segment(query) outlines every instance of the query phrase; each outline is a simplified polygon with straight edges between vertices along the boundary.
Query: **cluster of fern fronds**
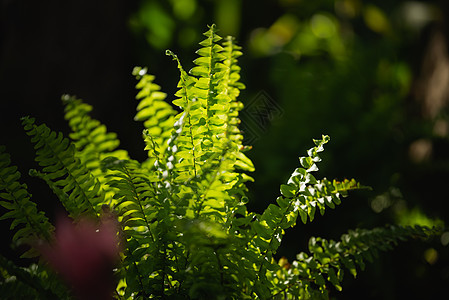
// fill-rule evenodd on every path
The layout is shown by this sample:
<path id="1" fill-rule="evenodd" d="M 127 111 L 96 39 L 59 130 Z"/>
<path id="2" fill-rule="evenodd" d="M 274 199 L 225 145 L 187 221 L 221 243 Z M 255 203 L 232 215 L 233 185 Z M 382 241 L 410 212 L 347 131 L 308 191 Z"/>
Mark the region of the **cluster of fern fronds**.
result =
<path id="1" fill-rule="evenodd" d="M 142 162 L 132 159 L 125 150 L 120 150 L 117 136 L 98 121 L 90 117 L 91 106 L 74 97 L 64 96 L 65 116 L 73 132 L 67 138 L 29 117 L 22 119 L 24 128 L 34 144 L 39 170 L 31 170 L 29 174 L 45 181 L 65 208 L 70 219 L 52 226 L 44 212 L 38 210 L 27 189 L 4 147 L 0 147 L 0 204 L 8 211 L 0 218 L 12 220 L 11 230 L 15 230 L 14 243 L 32 245 L 23 257 L 43 256 L 39 263 L 28 268 L 20 268 L 0 256 L 1 294 L 17 297 L 66 299 L 74 296 L 85 297 L 88 293 L 121 299 L 173 298 L 178 299 L 268 299 L 327 298 L 329 284 L 340 290 L 345 269 L 355 276 L 366 260 L 370 261 L 377 251 L 389 249 L 400 240 L 419 237 L 425 238 L 435 233 L 434 229 L 423 227 L 405 227 L 393 226 L 371 230 L 356 229 L 343 235 L 339 241 L 311 238 L 308 253 L 301 252 L 291 263 L 274 258 L 286 229 L 296 225 L 298 218 L 304 223 L 313 220 L 317 210 L 323 215 L 327 207 L 334 208 L 350 190 L 365 188 L 354 180 L 339 181 L 315 178 L 320 155 L 330 137 L 322 135 L 300 160 L 288 181 L 280 187 L 280 196 L 260 214 L 247 211 L 246 182 L 253 180 L 249 173 L 255 168 L 246 154 L 238 116 L 243 104 L 237 99 L 244 86 L 240 81 L 238 58 L 242 53 L 231 37 L 222 40 L 214 26 L 209 26 L 192 69 L 187 73 L 175 53 L 167 51 L 179 68 L 180 78 L 173 106 L 166 102 L 166 96 L 144 68 L 135 68 L 139 91 L 136 120 L 144 122 L 143 132 L 148 158 Z M 83 266 L 89 271 L 80 276 L 74 270 Z M 114 282 L 112 289 L 103 282 Z M 104 272 L 96 272 L 101 267 Z"/>

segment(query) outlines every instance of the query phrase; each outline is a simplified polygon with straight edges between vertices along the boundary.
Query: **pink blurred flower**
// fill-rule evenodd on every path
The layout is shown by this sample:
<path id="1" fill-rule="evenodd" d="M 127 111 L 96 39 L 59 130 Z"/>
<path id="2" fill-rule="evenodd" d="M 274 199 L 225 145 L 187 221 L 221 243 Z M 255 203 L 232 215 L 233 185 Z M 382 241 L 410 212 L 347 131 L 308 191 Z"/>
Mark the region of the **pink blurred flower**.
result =
<path id="1" fill-rule="evenodd" d="M 60 274 L 71 287 L 76 296 L 80 299 L 106 299 L 112 299 L 112 295 L 115 288 L 115 281 L 113 277 L 113 268 L 119 261 L 119 249 L 118 222 L 112 218 L 103 218 L 99 224 L 87 219 L 81 219 L 75 225 L 68 217 L 60 217 L 57 222 L 56 226 L 55 243 L 52 245 L 44 245 L 40 247 L 42 255 L 48 262 L 52 268 Z"/>

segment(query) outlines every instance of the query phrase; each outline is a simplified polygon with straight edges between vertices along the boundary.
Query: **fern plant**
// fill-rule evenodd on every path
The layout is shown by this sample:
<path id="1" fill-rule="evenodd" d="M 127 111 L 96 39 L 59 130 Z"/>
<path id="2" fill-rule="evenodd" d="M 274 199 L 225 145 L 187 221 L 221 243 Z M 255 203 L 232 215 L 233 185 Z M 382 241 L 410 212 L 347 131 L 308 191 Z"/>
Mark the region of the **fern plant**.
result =
<path id="1" fill-rule="evenodd" d="M 27 116 L 21 122 L 34 145 L 40 170 L 31 170 L 29 174 L 45 181 L 65 208 L 73 225 L 56 224 L 56 231 L 43 212 L 39 211 L 4 147 L 0 147 L 0 204 L 7 211 L 0 219 L 12 219 L 11 230 L 15 230 L 14 242 L 32 246 L 23 256 L 32 257 L 42 254 L 55 270 L 51 269 L 44 258 L 28 268 L 18 267 L 4 257 L 0 257 L 2 279 L 0 291 L 12 299 L 17 291 L 31 298 L 69 299 L 75 296 L 87 299 L 91 298 L 144 299 L 152 298 L 199 299 L 327 299 L 330 285 L 340 291 L 345 269 L 354 276 L 381 251 L 390 249 L 399 241 L 411 238 L 427 238 L 439 232 L 434 228 L 389 226 L 370 230 L 358 229 L 344 233 L 339 241 L 310 238 L 308 253 L 302 251 L 290 264 L 285 258 L 277 259 L 276 254 L 286 229 L 297 225 L 298 219 L 303 223 L 313 221 L 317 211 L 323 215 L 327 208 L 335 208 L 350 191 L 367 188 L 353 179 L 340 181 L 316 178 L 320 155 L 330 138 L 324 134 L 299 160 L 299 165 L 292 173 L 288 181 L 280 186 L 280 196 L 260 214 L 247 211 L 246 182 L 254 179 L 249 175 L 255 168 L 245 152 L 250 147 L 243 145 L 238 116 L 243 104 L 237 99 L 244 86 L 240 81 L 238 59 L 242 53 L 232 37 L 222 40 L 213 24 L 205 34 L 192 69 L 187 73 L 175 53 L 167 51 L 177 65 L 181 76 L 172 106 L 165 101 L 166 95 L 145 68 L 135 68 L 134 73 L 138 80 L 138 100 L 136 120 L 144 123 L 143 137 L 149 158 L 142 162 L 131 159 L 126 151 L 118 149 L 119 143 L 116 135 L 108 132 L 105 126 L 90 117 L 91 106 L 73 97 L 63 95 L 66 117 L 72 131 L 68 138 Z M 73 269 L 95 254 L 104 257 L 115 250 L 120 255 L 118 261 L 108 260 L 106 272 L 114 272 L 115 287 L 104 294 L 96 292 L 109 277 L 92 269 L 75 278 Z M 99 243 L 104 240 L 118 244 L 106 249 Z M 56 271 L 65 278 L 67 287 L 54 275 Z M 75 265 L 56 261 L 56 256 L 65 262 L 75 260 Z M 111 229 L 105 225 L 118 224 Z M 82 252 L 84 256 L 73 255 Z"/>

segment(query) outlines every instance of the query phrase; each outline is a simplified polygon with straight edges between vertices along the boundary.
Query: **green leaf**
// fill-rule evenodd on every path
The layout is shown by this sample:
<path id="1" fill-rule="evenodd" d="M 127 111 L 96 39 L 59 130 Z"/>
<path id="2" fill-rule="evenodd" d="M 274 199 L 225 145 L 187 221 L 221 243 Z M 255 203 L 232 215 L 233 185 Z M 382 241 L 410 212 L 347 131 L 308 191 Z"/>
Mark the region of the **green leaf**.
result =
<path id="1" fill-rule="evenodd" d="M 296 192 L 296 188 L 295 187 L 291 185 L 287 185 L 283 184 L 280 188 L 281 194 L 286 197 L 294 197 Z"/>
<path id="2" fill-rule="evenodd" d="M 338 291 L 340 291 L 342 290 L 342 286 L 340 285 L 340 281 L 337 276 L 333 268 L 330 268 L 328 272 L 328 279 L 334 286 Z"/>

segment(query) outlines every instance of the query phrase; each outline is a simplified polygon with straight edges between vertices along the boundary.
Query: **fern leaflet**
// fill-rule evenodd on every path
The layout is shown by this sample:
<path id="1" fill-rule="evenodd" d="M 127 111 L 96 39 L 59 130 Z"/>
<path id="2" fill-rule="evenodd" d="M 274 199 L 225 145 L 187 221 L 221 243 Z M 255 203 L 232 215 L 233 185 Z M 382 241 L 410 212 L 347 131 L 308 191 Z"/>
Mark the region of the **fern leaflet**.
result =
<path id="1" fill-rule="evenodd" d="M 25 130 L 35 144 L 36 156 L 36 160 L 43 168 L 40 174 L 47 180 L 53 182 L 53 189 L 59 190 L 56 194 L 69 213 L 72 218 L 76 219 L 84 215 L 96 217 L 104 203 L 103 195 L 99 195 L 100 185 L 99 181 L 80 162 L 75 153 L 75 146 L 60 133 L 53 132 L 45 125 L 35 125 L 34 119 L 27 117 L 21 119 Z"/>
<path id="2" fill-rule="evenodd" d="M 0 220 L 9 219 L 13 219 L 9 230 L 16 230 L 12 240 L 19 244 L 23 244 L 32 245 L 36 243 L 40 240 L 44 240 L 48 242 L 52 241 L 52 233 L 54 229 L 48 219 L 42 211 L 38 211 L 35 203 L 30 200 L 31 195 L 28 193 L 26 185 L 19 182 L 21 175 L 16 166 L 10 166 L 11 162 L 9 154 L 5 153 L 5 147 L 0 145 L 0 198 L 5 201 L 0 201 L 0 205 L 8 211 L 0 217 Z M 33 248 L 23 254 L 22 257 L 34 257 L 39 253 Z"/>

